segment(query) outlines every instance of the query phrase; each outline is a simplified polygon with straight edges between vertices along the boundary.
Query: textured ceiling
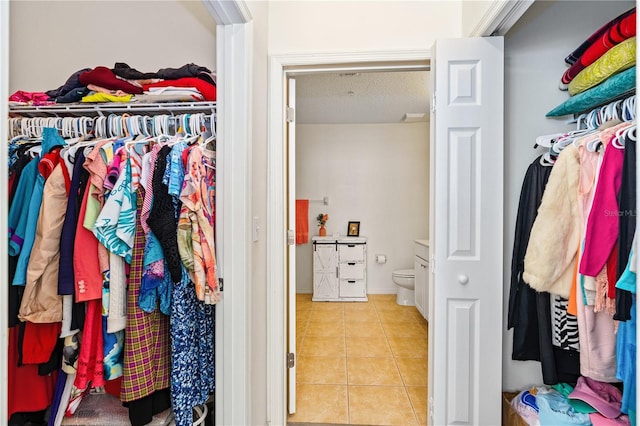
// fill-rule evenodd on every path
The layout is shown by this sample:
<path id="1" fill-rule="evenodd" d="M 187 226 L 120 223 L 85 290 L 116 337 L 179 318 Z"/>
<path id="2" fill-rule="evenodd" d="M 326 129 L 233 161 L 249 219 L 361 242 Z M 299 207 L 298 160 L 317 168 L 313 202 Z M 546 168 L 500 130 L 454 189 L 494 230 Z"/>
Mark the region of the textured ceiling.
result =
<path id="1" fill-rule="evenodd" d="M 386 72 L 328 73 L 296 76 L 296 122 L 300 124 L 359 123 L 400 123 L 405 114 L 426 114 L 418 121 L 429 121 L 429 71 L 407 71 L 397 72 L 389 71 Z"/>

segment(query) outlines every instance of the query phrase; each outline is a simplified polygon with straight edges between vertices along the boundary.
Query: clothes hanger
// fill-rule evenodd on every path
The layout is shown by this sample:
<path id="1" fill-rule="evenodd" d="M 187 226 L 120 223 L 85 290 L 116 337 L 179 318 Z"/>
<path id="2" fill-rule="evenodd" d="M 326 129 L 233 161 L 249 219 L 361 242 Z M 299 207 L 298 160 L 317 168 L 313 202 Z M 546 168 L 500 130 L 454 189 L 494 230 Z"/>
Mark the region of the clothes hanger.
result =
<path id="1" fill-rule="evenodd" d="M 203 131 L 203 127 L 202 122 L 204 118 L 204 114 L 192 114 L 190 118 L 190 127 L 194 133 L 196 133 L 200 135 L 202 135 Z"/>
<path id="2" fill-rule="evenodd" d="M 562 150 L 571 144 L 576 140 L 594 131 L 590 129 L 582 129 L 580 130 L 576 130 L 570 131 L 560 136 L 556 139 L 555 143 L 550 146 L 550 152 L 552 156 L 555 155 L 555 156 L 559 155 Z"/>
<path id="3" fill-rule="evenodd" d="M 622 113 L 621 115 L 625 121 L 630 121 L 636 118 L 636 96 L 634 95 L 623 101 L 622 106 Z"/>
<path id="4" fill-rule="evenodd" d="M 637 137 L 636 132 L 636 127 L 638 127 L 634 124 L 632 127 L 628 128 L 625 134 L 625 137 L 635 142 L 636 142 L 637 139 L 635 138 Z"/>
<path id="5" fill-rule="evenodd" d="M 536 141 L 534 145 L 534 149 L 535 149 L 539 147 L 543 147 L 550 148 L 556 141 L 559 137 L 565 134 L 566 133 L 552 133 L 554 134 L 543 135 L 536 137 Z"/>
<path id="6" fill-rule="evenodd" d="M 610 142 L 611 145 L 618 149 L 625 149 L 625 139 L 629 133 L 628 132 L 636 127 L 634 122 L 630 122 L 629 126 L 624 127 L 617 130 L 612 138 Z"/>
<path id="7" fill-rule="evenodd" d="M 547 151 L 540 156 L 540 160 L 539 161 L 541 165 L 546 166 L 553 166 L 555 162 L 551 157 L 550 152 Z"/>
<path id="8" fill-rule="evenodd" d="M 582 125 L 584 124 L 585 128 L 584 126 L 585 130 L 587 127 L 586 119 L 587 115 L 588 114 L 584 113 L 579 115 L 578 116 L 576 119 L 577 124 L 576 129 L 579 130 L 583 129 Z"/>

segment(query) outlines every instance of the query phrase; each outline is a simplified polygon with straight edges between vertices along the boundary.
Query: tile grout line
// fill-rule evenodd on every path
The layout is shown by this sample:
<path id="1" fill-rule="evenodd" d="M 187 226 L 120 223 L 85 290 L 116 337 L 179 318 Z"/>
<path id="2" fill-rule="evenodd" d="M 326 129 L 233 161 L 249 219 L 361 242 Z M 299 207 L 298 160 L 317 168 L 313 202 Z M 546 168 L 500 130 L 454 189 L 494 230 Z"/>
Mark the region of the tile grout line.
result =
<path id="1" fill-rule="evenodd" d="M 389 342 L 389 337 L 383 325 L 382 329 L 392 354 L 392 356 L 402 382 L 405 393 L 410 404 L 416 425 L 420 424 L 415 408 L 408 391 L 406 382 L 398 364 L 397 356 L 391 347 L 391 345 Z M 377 304 L 376 306 L 376 311 L 378 311 Z"/>
<path id="2" fill-rule="evenodd" d="M 346 342 L 347 335 L 346 324 L 346 311 L 343 306 L 343 328 L 344 334 L 345 366 L 346 394 L 347 402 L 346 400 L 347 406 L 347 424 L 350 425 L 351 423 L 351 414 L 350 399 L 350 395 L 349 388 L 350 390 L 349 379 L 349 370 L 348 365 L 349 365 L 347 345 Z"/>

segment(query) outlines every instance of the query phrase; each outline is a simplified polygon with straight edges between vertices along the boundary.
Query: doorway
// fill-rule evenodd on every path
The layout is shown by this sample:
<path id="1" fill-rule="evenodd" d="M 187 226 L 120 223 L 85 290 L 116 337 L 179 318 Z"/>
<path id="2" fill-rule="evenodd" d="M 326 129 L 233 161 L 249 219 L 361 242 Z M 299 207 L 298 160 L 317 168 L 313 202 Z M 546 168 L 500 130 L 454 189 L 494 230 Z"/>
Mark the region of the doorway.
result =
<path id="1" fill-rule="evenodd" d="M 296 286 L 294 307 L 296 314 L 296 371 L 297 396 L 296 413 L 288 418 L 290 423 L 396 424 L 427 424 L 427 322 L 414 306 L 398 306 L 391 274 L 396 269 L 414 269 L 414 240 L 428 238 L 429 193 L 429 73 L 425 64 L 422 69 L 326 72 L 291 74 L 295 81 L 295 141 L 289 152 L 295 152 L 295 162 L 290 162 L 288 175 L 294 177 L 296 199 L 308 200 L 308 243 L 296 245 L 294 278 L 289 283 Z M 312 236 L 317 234 L 316 216 L 328 213 L 327 236 L 347 236 L 347 222 L 360 221 L 360 235 L 366 237 L 366 281 L 368 302 L 312 302 L 313 252 Z"/>
<path id="2" fill-rule="evenodd" d="M 502 159 L 503 145 L 502 129 L 503 47 L 502 37 L 436 40 L 433 51 L 371 52 L 272 56 L 270 61 L 269 100 L 270 121 L 268 159 L 268 175 L 267 280 L 269 284 L 267 326 L 267 386 L 271 391 L 268 402 L 268 420 L 281 424 L 286 423 L 287 395 L 287 354 L 284 343 L 288 328 L 286 301 L 288 266 L 286 256 L 287 241 L 296 240 L 292 230 L 287 237 L 287 212 L 283 209 L 286 186 L 287 156 L 285 118 L 285 85 L 289 73 L 295 70 L 330 71 L 373 69 L 405 69 L 432 63 L 431 88 L 442 88 L 433 100 L 431 113 L 430 190 L 430 227 L 429 320 L 428 389 L 438 391 L 429 393 L 429 423 L 499 424 L 500 402 L 491 396 L 500 393 L 501 357 L 495 357 L 495 348 L 501 345 L 502 333 L 494 333 L 478 338 L 478 330 L 496 330 L 501 327 L 502 299 L 502 213 L 503 163 L 492 159 Z M 477 167 L 491 162 L 492 167 Z M 478 149 L 481 144 L 491 149 Z"/>

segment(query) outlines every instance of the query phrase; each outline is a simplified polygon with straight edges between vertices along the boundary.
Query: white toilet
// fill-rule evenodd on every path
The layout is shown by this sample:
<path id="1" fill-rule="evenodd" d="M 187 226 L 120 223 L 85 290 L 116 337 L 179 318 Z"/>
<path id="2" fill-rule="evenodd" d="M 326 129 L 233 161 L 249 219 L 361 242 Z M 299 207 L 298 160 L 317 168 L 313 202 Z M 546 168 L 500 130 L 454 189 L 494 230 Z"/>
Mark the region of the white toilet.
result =
<path id="1" fill-rule="evenodd" d="M 415 306 L 415 300 L 414 294 L 415 284 L 415 273 L 414 269 L 402 269 L 393 271 L 392 276 L 392 280 L 397 286 L 397 296 L 396 300 L 397 304 L 405 306 Z"/>

